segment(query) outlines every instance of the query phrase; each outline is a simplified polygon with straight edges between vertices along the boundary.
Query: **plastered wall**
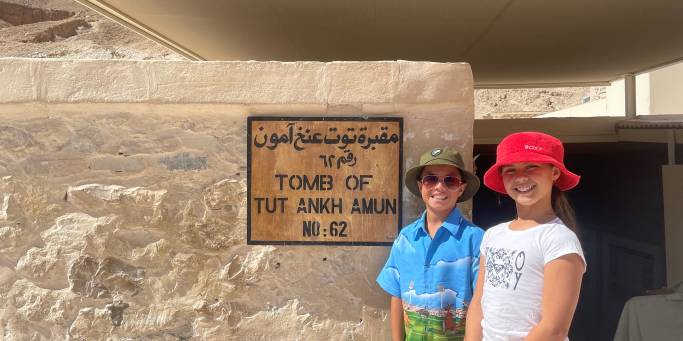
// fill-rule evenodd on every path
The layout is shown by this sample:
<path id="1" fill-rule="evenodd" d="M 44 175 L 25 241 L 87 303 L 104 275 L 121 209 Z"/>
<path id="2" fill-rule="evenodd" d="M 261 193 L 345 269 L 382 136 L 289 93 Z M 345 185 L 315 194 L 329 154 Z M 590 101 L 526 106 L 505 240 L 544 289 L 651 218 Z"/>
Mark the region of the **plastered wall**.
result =
<path id="1" fill-rule="evenodd" d="M 246 340 L 389 340 L 388 297 L 373 281 L 386 258 L 389 247 L 347 246 L 246 246 L 246 118 L 251 115 L 328 116 L 399 116 L 404 118 L 404 169 L 412 166 L 427 148 L 446 145 L 462 150 L 471 164 L 473 112 L 473 86 L 470 65 L 403 62 L 203 62 L 91 61 L 0 59 L 0 282 L 0 332 L 5 340 L 185 339 Z M 404 223 L 420 214 L 416 199 L 404 189 Z"/>

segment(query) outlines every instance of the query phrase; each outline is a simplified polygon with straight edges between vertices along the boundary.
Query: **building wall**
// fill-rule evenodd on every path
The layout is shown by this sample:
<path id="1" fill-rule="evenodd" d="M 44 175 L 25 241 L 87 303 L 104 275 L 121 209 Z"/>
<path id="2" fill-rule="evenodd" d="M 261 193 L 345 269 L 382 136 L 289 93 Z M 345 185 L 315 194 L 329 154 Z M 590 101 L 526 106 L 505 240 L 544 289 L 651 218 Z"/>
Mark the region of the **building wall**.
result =
<path id="1" fill-rule="evenodd" d="M 446 144 L 462 150 L 471 164 L 473 112 L 473 85 L 470 65 L 402 62 L 341 62 L 337 63 L 88 61 L 0 59 L 0 240 L 0 331 L 6 340 L 82 340 L 136 338 L 157 339 L 276 340 L 389 340 L 388 297 L 373 281 L 386 258 L 389 247 L 321 246 L 246 246 L 246 117 L 252 115 L 404 116 L 404 168 L 412 166 L 425 149 Z M 409 222 L 420 212 L 414 197 L 404 190 L 404 222 Z"/>
<path id="2" fill-rule="evenodd" d="M 651 113 L 656 115 L 683 114 L 683 63 L 679 63 L 667 67 L 650 72 L 650 83 Z"/>
<path id="3" fill-rule="evenodd" d="M 607 87 L 606 104 L 606 112 L 608 115 L 621 116 L 625 115 L 625 83 L 623 78 L 611 82 L 611 86 Z M 651 106 L 651 90 L 650 73 L 644 73 L 635 76 L 636 89 L 636 111 L 637 115 L 646 115 L 653 114 Z"/>

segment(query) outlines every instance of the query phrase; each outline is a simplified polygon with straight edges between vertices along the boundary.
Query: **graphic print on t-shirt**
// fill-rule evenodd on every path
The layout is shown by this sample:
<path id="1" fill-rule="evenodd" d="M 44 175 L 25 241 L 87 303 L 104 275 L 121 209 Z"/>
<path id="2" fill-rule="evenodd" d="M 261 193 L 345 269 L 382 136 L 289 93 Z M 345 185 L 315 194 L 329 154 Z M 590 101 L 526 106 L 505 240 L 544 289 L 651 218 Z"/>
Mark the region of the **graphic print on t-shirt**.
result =
<path id="1" fill-rule="evenodd" d="M 494 287 L 500 288 L 516 290 L 518 284 L 522 276 L 522 270 L 525 264 L 525 252 L 522 250 L 514 250 L 503 248 L 486 247 L 486 283 Z"/>

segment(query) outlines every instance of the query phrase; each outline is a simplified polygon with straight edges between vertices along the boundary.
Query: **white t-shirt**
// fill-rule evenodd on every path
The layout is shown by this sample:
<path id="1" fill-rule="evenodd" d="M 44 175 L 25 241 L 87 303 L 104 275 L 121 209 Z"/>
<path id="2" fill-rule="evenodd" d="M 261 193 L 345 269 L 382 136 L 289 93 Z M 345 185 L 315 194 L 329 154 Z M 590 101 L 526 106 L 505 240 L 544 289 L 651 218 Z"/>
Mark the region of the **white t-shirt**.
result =
<path id="1" fill-rule="evenodd" d="M 486 261 L 486 267 L 482 300 L 483 317 L 482 322 L 484 341 L 512 341 L 523 340 L 530 330 L 540 322 L 545 264 L 564 255 L 576 253 L 585 261 L 580 243 L 574 232 L 567 228 L 561 219 L 557 218 L 549 222 L 521 231 L 509 230 L 510 222 L 502 223 L 487 230 L 483 238 L 480 249 Z"/>

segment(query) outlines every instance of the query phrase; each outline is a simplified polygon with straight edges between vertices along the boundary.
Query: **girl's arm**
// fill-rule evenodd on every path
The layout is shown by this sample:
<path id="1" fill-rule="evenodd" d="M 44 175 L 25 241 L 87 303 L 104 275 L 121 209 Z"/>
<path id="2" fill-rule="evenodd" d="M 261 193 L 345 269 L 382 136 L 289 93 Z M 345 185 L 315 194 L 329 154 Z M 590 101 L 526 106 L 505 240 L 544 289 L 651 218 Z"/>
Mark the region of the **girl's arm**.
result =
<path id="1" fill-rule="evenodd" d="M 483 289 L 485 274 L 485 259 L 484 255 L 480 255 L 480 261 L 477 282 L 475 288 L 475 290 L 466 315 L 465 341 L 481 341 L 483 337 L 481 322 L 483 315 L 481 304 L 481 298 L 483 293 Z"/>
<path id="2" fill-rule="evenodd" d="M 572 253 L 560 257 L 546 264 L 544 270 L 544 285 L 542 301 L 542 313 L 540 322 L 532 329 L 525 339 L 525 341 L 562 341 L 567 337 L 568 333 L 578 300 L 585 265 L 582 259 L 578 254 Z"/>
<path id="3" fill-rule="evenodd" d="M 391 296 L 390 311 L 392 341 L 404 341 L 404 336 L 403 313 L 402 301 L 399 297 Z"/>

